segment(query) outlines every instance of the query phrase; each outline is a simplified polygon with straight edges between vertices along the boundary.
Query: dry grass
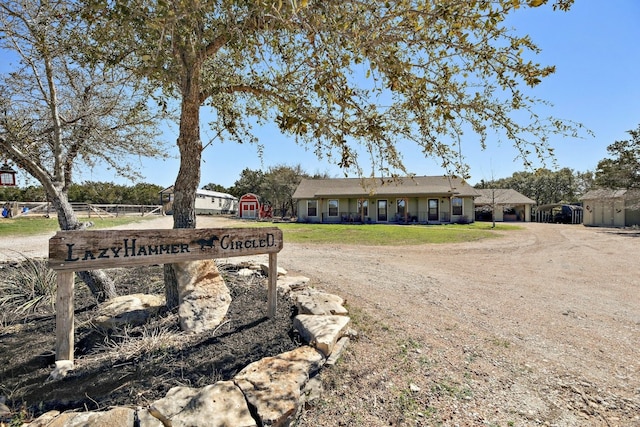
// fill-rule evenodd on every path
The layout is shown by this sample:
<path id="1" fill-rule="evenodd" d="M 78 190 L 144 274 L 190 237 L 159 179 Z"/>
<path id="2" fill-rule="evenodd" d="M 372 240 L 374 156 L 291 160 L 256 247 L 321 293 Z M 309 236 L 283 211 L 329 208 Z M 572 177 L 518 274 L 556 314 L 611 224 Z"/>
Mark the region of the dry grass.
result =
<path id="1" fill-rule="evenodd" d="M 30 314 L 37 312 L 48 314 L 55 312 L 56 274 L 48 266 L 45 260 L 33 259 L 23 257 L 23 261 L 15 266 L 7 266 L 2 268 L 4 278 L 0 283 L 0 306 L 5 310 L 2 317 L 2 323 L 6 324 L 23 319 Z"/>

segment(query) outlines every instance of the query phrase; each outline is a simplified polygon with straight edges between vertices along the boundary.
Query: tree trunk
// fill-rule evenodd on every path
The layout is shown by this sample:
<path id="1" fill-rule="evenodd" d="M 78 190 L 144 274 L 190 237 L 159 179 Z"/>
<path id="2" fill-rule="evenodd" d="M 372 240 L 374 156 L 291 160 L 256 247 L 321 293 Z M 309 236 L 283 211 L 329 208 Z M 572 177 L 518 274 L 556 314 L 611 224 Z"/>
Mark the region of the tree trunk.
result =
<path id="1" fill-rule="evenodd" d="M 202 146 L 199 131 L 200 92 L 199 77 L 199 70 L 192 72 L 183 80 L 179 136 L 177 142 L 180 153 L 180 169 L 174 185 L 173 218 L 174 222 L 173 229 L 188 228 L 196 228 L 195 201 L 195 195 L 200 179 L 200 167 Z M 179 298 L 175 273 L 171 265 L 165 265 L 164 272 L 166 304 L 169 309 L 177 307 L 179 303 Z"/>
<path id="2" fill-rule="evenodd" d="M 100 302 L 116 297 L 117 293 L 115 288 L 115 284 L 111 278 L 102 270 L 90 270 L 86 271 L 80 271 L 76 273 L 89 288 L 96 299 Z"/>
<path id="3" fill-rule="evenodd" d="M 173 268 L 173 264 L 165 264 L 163 270 L 164 274 L 166 307 L 169 309 L 173 309 L 179 306 L 179 295 L 176 276 L 175 271 Z"/>
<path id="4" fill-rule="evenodd" d="M 86 224 L 80 223 L 69 201 L 66 192 L 54 186 L 52 191 L 50 191 L 50 198 L 56 210 L 59 225 L 61 230 L 65 231 L 85 228 Z M 100 302 L 104 301 L 117 296 L 115 284 L 107 274 L 100 270 L 85 271 L 77 272 L 77 274 L 89 288 L 95 298 Z"/>

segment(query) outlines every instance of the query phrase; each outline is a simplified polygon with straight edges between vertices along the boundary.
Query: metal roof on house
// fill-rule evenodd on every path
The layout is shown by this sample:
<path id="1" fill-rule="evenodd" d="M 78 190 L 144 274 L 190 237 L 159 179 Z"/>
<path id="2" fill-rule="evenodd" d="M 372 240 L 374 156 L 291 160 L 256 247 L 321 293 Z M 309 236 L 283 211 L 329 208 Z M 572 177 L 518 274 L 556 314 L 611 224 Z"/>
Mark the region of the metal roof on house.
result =
<path id="1" fill-rule="evenodd" d="M 196 194 L 212 197 L 215 197 L 225 199 L 230 199 L 237 200 L 237 197 L 230 194 L 214 191 L 202 189 L 197 189 Z M 174 194 L 174 187 L 173 185 L 164 189 L 159 192 L 161 194 Z"/>
<path id="2" fill-rule="evenodd" d="M 303 179 L 293 194 L 293 199 L 306 199 L 336 197 L 367 197 L 398 196 L 416 197 L 425 195 L 444 196 L 477 197 L 478 193 L 474 188 L 459 178 L 443 176 L 415 176 L 391 179 L 387 178 L 345 178 L 323 179 Z"/>
<path id="3" fill-rule="evenodd" d="M 481 195 L 473 201 L 477 205 L 489 205 L 494 203 L 500 205 L 527 205 L 525 204 L 536 205 L 535 201 L 513 189 L 475 189 Z"/>
<path id="4" fill-rule="evenodd" d="M 238 198 L 230 194 L 214 191 L 202 189 L 198 189 L 197 188 L 196 193 L 197 194 L 225 199 L 232 199 L 237 200 Z"/>

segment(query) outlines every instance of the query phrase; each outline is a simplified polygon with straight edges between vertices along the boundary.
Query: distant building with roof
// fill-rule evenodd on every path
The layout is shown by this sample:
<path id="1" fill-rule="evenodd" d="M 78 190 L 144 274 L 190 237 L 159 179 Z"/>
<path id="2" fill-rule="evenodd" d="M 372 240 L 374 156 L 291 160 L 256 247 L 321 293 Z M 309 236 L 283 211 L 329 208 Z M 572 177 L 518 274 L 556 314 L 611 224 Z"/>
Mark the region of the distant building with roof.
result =
<path id="1" fill-rule="evenodd" d="M 595 189 L 586 193 L 582 198 L 584 210 L 583 224 L 590 226 L 621 227 L 640 226 L 640 189 Z"/>
<path id="2" fill-rule="evenodd" d="M 196 190 L 195 209 L 196 215 L 208 215 L 235 214 L 238 208 L 238 198 L 230 194 L 214 191 L 199 189 Z M 172 214 L 173 206 L 174 186 L 170 186 L 160 191 L 160 197 L 164 212 L 168 214 Z"/>
<path id="3" fill-rule="evenodd" d="M 416 176 L 396 178 L 345 178 L 323 179 L 303 179 L 292 196 L 297 206 L 298 222 L 332 223 L 349 222 L 374 223 L 410 223 L 437 224 L 474 221 L 474 199 L 479 193 L 471 186 L 459 178 L 444 176 Z"/>
<path id="4" fill-rule="evenodd" d="M 535 201 L 513 189 L 476 189 L 480 196 L 474 200 L 475 208 L 475 219 L 479 221 L 489 221 L 494 220 L 499 222 L 506 221 L 522 221 L 527 222 L 531 221 L 532 208 L 536 203 Z M 494 215 L 492 218 L 492 210 Z"/>

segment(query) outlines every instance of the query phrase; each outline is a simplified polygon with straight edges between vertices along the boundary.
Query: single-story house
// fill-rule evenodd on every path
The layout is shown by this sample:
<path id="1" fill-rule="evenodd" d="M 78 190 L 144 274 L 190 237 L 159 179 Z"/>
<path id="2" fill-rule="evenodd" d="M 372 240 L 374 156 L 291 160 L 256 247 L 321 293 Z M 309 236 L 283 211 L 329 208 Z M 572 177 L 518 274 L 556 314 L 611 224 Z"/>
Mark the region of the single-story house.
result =
<path id="1" fill-rule="evenodd" d="M 332 223 L 349 222 L 382 223 L 413 223 L 436 224 L 474 221 L 474 198 L 479 195 L 474 188 L 459 178 L 443 176 L 416 176 L 392 179 L 370 178 L 303 179 L 292 196 L 297 206 L 298 222 Z"/>
<path id="2" fill-rule="evenodd" d="M 238 205 L 238 199 L 231 194 L 201 189 L 196 190 L 195 209 L 196 215 L 233 214 L 237 211 Z M 168 214 L 172 212 L 174 189 L 175 187 L 171 186 L 164 189 L 160 192 L 160 199 L 163 207 L 163 211 Z"/>
<path id="3" fill-rule="evenodd" d="M 583 224 L 590 226 L 621 227 L 635 226 L 640 226 L 640 190 L 636 189 L 631 189 L 627 190 L 621 189 L 595 189 L 586 193 L 582 198 L 584 210 L 584 215 Z"/>
<path id="4" fill-rule="evenodd" d="M 532 207 L 537 203 L 514 189 L 476 189 L 480 196 L 474 200 L 475 208 L 475 219 L 481 221 L 490 221 L 494 220 L 499 222 L 506 221 L 522 221 L 527 222 L 531 221 L 531 217 Z M 494 206 L 495 208 L 494 216 L 492 219 L 492 212 Z"/>

